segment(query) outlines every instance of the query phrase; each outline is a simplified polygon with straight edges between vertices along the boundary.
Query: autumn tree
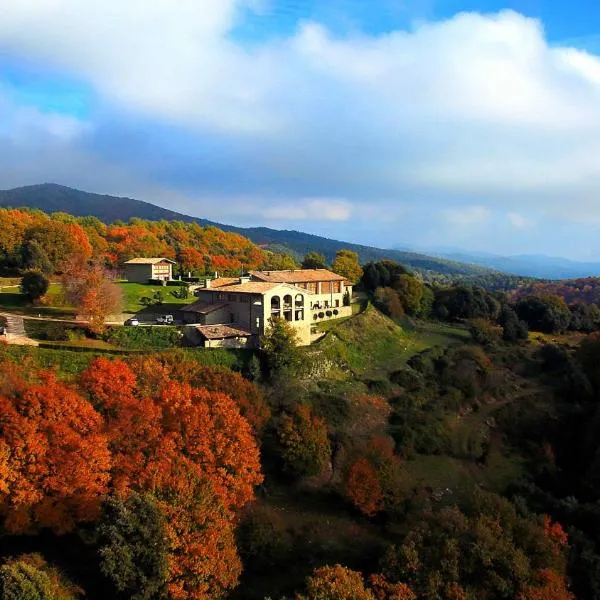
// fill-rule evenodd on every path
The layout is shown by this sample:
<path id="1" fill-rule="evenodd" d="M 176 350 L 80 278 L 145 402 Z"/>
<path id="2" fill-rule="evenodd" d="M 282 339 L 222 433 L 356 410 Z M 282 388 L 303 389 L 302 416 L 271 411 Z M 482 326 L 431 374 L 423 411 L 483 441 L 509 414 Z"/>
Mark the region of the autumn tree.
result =
<path id="1" fill-rule="evenodd" d="M 29 301 L 33 302 L 38 300 L 45 295 L 49 287 L 49 281 L 40 271 L 28 271 L 23 276 L 20 286 L 21 293 L 26 296 Z"/>
<path id="2" fill-rule="evenodd" d="M 316 569 L 312 575 L 307 579 L 305 600 L 375 600 L 373 593 L 365 587 L 365 583 L 362 574 L 337 564 L 331 567 L 327 566 Z"/>
<path id="3" fill-rule="evenodd" d="M 345 485 L 345 492 L 348 497 L 357 508 L 367 516 L 373 516 L 381 510 L 383 503 L 383 494 L 380 479 L 372 464 L 368 459 L 361 457 L 354 462 L 351 466 L 348 473 Z"/>
<path id="4" fill-rule="evenodd" d="M 101 418 L 91 405 L 72 388 L 58 380 L 54 374 L 42 372 L 34 383 L 16 380 L 13 393 L 0 395 L 0 438 L 9 457 L 5 462 L 4 480 L 0 482 L 0 514 L 5 517 L 5 527 L 11 532 L 25 532 L 45 527 L 61 532 L 70 531 L 77 522 L 93 520 L 97 517 L 102 496 L 106 494 L 109 480 L 110 458 L 106 438 L 103 434 Z"/>
<path id="5" fill-rule="evenodd" d="M 289 413 L 285 413 L 280 417 L 276 432 L 278 445 L 278 452 L 282 462 L 283 471 L 295 477 L 317 475 L 321 473 L 327 465 L 331 456 L 331 449 L 325 422 L 317 416 L 313 415 L 309 405 L 301 404 Z"/>
<path id="6" fill-rule="evenodd" d="M 358 254 L 350 250 L 340 250 L 336 253 L 336 257 L 332 265 L 332 270 L 336 273 L 343 276 L 352 283 L 355 283 L 359 281 L 363 273 L 362 267 L 360 266 Z"/>
<path id="7" fill-rule="evenodd" d="M 398 277 L 393 286 L 397 291 L 405 311 L 410 315 L 414 315 L 418 313 L 420 308 L 423 295 L 423 283 L 413 276 L 408 274 L 403 274 Z"/>
<path id="8" fill-rule="evenodd" d="M 79 317 L 89 322 L 89 327 L 91 331 L 98 333 L 104 330 L 106 318 L 110 315 L 121 311 L 122 307 L 122 296 L 121 291 L 115 283 L 112 274 L 99 264 L 88 265 L 74 260 L 70 262 L 62 278 L 63 285 L 66 301 L 75 308 Z"/>
<path id="9" fill-rule="evenodd" d="M 394 319 L 398 319 L 404 315 L 404 310 L 398 294 L 394 289 L 387 287 L 380 287 L 375 290 L 373 298 L 374 305 L 387 315 Z"/>

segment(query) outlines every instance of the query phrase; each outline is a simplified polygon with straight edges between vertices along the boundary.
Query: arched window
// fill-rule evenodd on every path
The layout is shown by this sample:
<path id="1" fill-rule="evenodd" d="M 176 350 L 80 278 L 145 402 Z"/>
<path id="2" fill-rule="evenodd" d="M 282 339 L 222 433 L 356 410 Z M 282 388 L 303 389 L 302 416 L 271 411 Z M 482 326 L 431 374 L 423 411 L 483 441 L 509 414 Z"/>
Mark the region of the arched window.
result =
<path id="1" fill-rule="evenodd" d="M 272 316 L 276 317 L 280 317 L 281 315 L 281 300 L 279 296 L 273 296 L 271 299 L 271 312 Z"/>
<path id="2" fill-rule="evenodd" d="M 297 294 L 295 298 L 295 306 L 297 309 L 305 307 L 304 306 L 304 296 L 301 294 Z"/>

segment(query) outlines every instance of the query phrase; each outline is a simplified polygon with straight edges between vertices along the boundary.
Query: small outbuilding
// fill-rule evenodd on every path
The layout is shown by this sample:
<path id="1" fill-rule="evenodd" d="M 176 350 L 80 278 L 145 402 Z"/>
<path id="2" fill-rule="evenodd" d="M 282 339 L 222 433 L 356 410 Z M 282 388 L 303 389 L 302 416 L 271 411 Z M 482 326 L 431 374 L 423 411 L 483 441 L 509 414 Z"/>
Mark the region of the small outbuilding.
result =
<path id="1" fill-rule="evenodd" d="M 257 337 L 247 330 L 236 324 L 223 325 L 222 323 L 217 325 L 202 325 L 195 327 L 202 344 L 205 348 L 218 348 L 222 347 L 229 348 L 248 348 L 256 346 Z"/>
<path id="2" fill-rule="evenodd" d="M 123 265 L 123 275 L 129 282 L 146 283 L 151 280 L 169 281 L 173 279 L 172 267 L 176 262 L 163 257 L 149 257 L 147 258 L 135 258 L 125 262 Z"/>

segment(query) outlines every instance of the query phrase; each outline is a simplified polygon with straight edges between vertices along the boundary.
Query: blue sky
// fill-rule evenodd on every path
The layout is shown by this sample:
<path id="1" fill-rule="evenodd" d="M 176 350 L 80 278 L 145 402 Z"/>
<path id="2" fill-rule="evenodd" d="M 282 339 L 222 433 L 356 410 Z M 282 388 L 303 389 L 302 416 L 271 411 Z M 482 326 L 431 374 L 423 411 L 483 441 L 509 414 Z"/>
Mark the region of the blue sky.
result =
<path id="1" fill-rule="evenodd" d="M 508 254 L 542 253 L 592 260 L 600 255 L 600 4 L 587 1 L 516 0 L 511 2 L 440 0 L 242 0 L 129 0 L 25 0 L 5 7 L 0 25 L 0 188 L 50 181 L 98 192 L 126 195 L 226 223 L 294 229 L 380 246 L 455 247 Z"/>

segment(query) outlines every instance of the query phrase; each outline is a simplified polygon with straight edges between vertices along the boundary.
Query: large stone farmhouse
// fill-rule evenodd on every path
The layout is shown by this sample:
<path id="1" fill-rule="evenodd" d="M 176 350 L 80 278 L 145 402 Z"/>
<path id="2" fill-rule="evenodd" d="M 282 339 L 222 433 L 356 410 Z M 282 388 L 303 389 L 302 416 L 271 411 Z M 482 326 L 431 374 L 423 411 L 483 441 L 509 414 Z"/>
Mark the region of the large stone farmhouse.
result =
<path id="1" fill-rule="evenodd" d="M 167 281 L 172 280 L 172 267 L 175 262 L 166 258 L 135 258 L 128 261 L 123 264 L 123 270 L 125 278 L 131 282 L 146 283 L 150 280 L 156 280 Z"/>
<path id="2" fill-rule="evenodd" d="M 343 277 L 325 269 L 278 271 L 252 271 L 246 276 L 235 278 L 218 278 L 206 281 L 205 286 L 196 290 L 198 301 L 182 309 L 186 324 L 196 324 L 196 330 L 203 344 L 208 347 L 228 346 L 247 347 L 257 346 L 260 335 L 265 333 L 271 317 L 285 318 L 298 332 L 301 345 L 308 345 L 311 341 L 311 325 L 320 321 L 352 315 L 349 302 L 352 292 L 351 286 Z"/>

